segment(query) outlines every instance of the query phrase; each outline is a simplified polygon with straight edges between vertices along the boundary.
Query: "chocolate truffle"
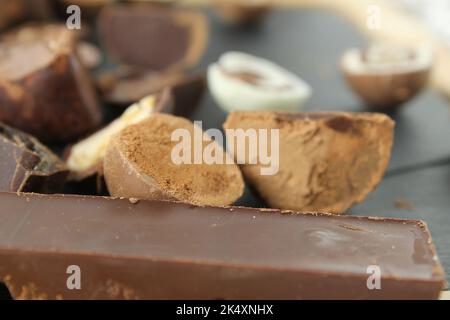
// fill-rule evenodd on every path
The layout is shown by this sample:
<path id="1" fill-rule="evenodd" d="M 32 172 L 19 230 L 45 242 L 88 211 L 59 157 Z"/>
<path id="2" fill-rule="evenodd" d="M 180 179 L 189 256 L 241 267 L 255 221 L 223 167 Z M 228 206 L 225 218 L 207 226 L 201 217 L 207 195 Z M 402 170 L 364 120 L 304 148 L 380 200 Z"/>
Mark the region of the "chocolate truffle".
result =
<path id="1" fill-rule="evenodd" d="M 76 40 L 76 32 L 72 32 L 62 25 L 42 25 L 40 26 L 27 26 L 9 33 L 3 37 L 0 46 L 0 120 L 10 125 L 34 135 L 43 140 L 56 141 L 68 141 L 76 138 L 94 129 L 100 124 L 102 119 L 94 88 L 88 75 L 78 58 L 75 48 Z"/>
<path id="2" fill-rule="evenodd" d="M 186 119 L 165 114 L 155 114 L 150 118 L 132 126 L 127 127 L 111 139 L 107 149 L 104 164 L 104 173 L 107 186 L 111 195 L 115 196 L 140 199 L 177 200 L 194 204 L 207 205 L 230 205 L 242 195 L 244 188 L 244 183 L 239 168 L 217 142 L 204 135 L 202 130 Z M 173 134 L 184 134 L 188 147 L 181 153 L 190 160 L 186 162 L 178 162 L 173 155 L 178 154 L 177 148 L 180 144 L 177 139 L 173 139 Z M 202 150 L 208 148 L 215 148 L 216 152 L 222 152 L 222 159 L 228 158 L 220 163 L 209 162 L 204 159 Z M 195 142 L 199 136 L 200 144 Z M 197 163 L 196 159 L 202 160 Z"/>
<path id="3" fill-rule="evenodd" d="M 27 134 L 0 123 L 0 192 L 25 192 L 48 193 L 53 193 L 61 191 L 67 176 L 68 171 L 62 161 L 46 147 L 33 137 Z"/>
<path id="4" fill-rule="evenodd" d="M 417 95 L 425 86 L 428 80 L 433 63 L 433 54 L 431 49 L 425 46 L 407 47 L 390 44 L 375 44 L 364 50 L 355 49 L 349 50 L 343 56 L 341 64 L 344 75 L 351 88 L 363 99 L 370 108 L 382 111 L 386 111 L 397 107 L 405 103 Z"/>
<path id="5" fill-rule="evenodd" d="M 260 169 L 263 165 L 259 162 L 255 165 L 242 164 L 241 169 L 246 179 L 271 207 L 307 211 L 315 211 L 335 213 L 343 213 L 354 204 L 362 202 L 381 180 L 389 161 L 392 147 L 394 122 L 386 115 L 374 113 L 292 113 L 270 112 L 235 112 L 230 114 L 224 125 L 224 129 L 279 129 L 279 171 L 272 175 L 261 175 Z M 278 151 L 269 147 L 269 153 Z"/>
<path id="6" fill-rule="evenodd" d="M 128 6 L 120 5 L 107 7 L 103 9 L 99 17 L 99 27 L 102 38 L 109 53 L 122 64 L 147 68 L 151 70 L 176 69 L 182 69 L 194 65 L 199 59 L 203 53 L 207 42 L 208 32 L 206 19 L 200 12 L 179 9 L 174 10 L 157 6 L 140 4 Z"/>

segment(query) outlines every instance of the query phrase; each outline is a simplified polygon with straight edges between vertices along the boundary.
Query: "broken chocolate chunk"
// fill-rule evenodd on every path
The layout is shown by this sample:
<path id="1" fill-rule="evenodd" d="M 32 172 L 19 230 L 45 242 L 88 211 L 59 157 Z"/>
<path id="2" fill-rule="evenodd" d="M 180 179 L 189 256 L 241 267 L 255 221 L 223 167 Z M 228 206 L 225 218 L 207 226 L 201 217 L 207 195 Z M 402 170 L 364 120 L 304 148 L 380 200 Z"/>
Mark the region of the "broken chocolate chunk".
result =
<path id="1" fill-rule="evenodd" d="M 62 161 L 46 147 L 33 137 L 20 131 L 0 123 L 0 191 L 13 192 L 24 192 L 51 193 L 60 192 L 68 175 L 68 171 Z"/>

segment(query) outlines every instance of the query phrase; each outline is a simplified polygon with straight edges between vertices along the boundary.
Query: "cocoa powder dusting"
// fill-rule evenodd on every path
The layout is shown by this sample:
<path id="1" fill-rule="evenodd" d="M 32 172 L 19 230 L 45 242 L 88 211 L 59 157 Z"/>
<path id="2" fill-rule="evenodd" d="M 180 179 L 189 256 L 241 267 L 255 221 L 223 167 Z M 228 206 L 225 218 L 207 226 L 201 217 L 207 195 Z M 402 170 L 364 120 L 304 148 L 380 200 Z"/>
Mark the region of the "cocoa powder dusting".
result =
<path id="1" fill-rule="evenodd" d="M 171 136 L 175 129 L 186 129 L 191 135 L 191 149 L 194 153 L 194 125 L 188 120 L 164 114 L 158 114 L 136 125 L 126 128 L 119 135 L 121 150 L 126 157 L 137 169 L 140 173 L 151 177 L 163 191 L 180 200 L 198 204 L 218 204 L 223 203 L 225 199 L 234 198 L 242 192 L 243 182 L 238 167 L 234 164 L 193 164 L 193 154 L 191 158 L 191 164 L 175 164 L 171 157 L 173 148 L 181 141 L 171 141 Z M 213 142 L 203 142 L 203 148 Z"/>

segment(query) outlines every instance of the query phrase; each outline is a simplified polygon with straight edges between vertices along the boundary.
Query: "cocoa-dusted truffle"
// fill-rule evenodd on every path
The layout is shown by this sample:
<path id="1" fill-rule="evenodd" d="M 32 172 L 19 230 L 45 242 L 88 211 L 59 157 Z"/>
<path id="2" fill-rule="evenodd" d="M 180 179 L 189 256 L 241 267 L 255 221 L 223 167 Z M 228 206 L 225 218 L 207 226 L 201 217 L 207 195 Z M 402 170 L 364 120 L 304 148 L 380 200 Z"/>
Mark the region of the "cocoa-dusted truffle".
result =
<path id="1" fill-rule="evenodd" d="M 246 53 L 230 51 L 222 54 L 218 61 L 212 64 L 208 68 L 208 86 L 211 93 L 218 105 L 226 111 L 274 110 L 299 111 L 305 102 L 311 95 L 312 90 L 309 85 L 296 75 L 276 64 L 268 60 L 251 55 Z"/>
<path id="2" fill-rule="evenodd" d="M 61 25 L 35 25 L 21 28 L 5 35 L 0 44 L 0 120 L 8 124 L 34 135 L 43 140 L 60 141 L 66 141 L 74 139 L 96 128 L 101 122 L 101 114 L 97 101 L 95 91 L 88 75 L 78 58 L 76 52 L 76 34 Z"/>
<path id="3" fill-rule="evenodd" d="M 0 123 L 0 191 L 7 192 L 25 192 L 48 193 L 53 193 L 61 191 L 67 176 L 68 171 L 62 161 L 46 147 L 33 137 L 20 131 Z"/>
<path id="4" fill-rule="evenodd" d="M 354 204 L 363 201 L 368 194 L 379 183 L 389 162 L 393 140 L 394 122 L 386 115 L 374 113 L 292 113 L 270 112 L 235 112 L 230 114 L 224 125 L 224 129 L 279 129 L 279 171 L 273 175 L 260 175 L 261 164 L 240 166 L 246 179 L 271 207 L 307 211 L 315 211 L 337 213 L 343 213 Z"/>
<path id="5" fill-rule="evenodd" d="M 109 53 L 122 64 L 147 68 L 151 70 L 176 69 L 182 69 L 194 65 L 199 59 L 203 53 L 207 42 L 208 32 L 206 19 L 202 13 L 190 10 L 172 9 L 157 6 L 141 4 L 126 6 L 122 5 L 110 6 L 103 9 L 99 17 L 99 28 L 104 42 Z"/>
<path id="6" fill-rule="evenodd" d="M 107 149 L 104 164 L 104 175 L 109 192 L 114 196 L 142 199 L 166 199 L 177 200 L 200 205 L 230 205 L 242 195 L 244 188 L 243 178 L 237 165 L 230 159 L 222 164 L 204 162 L 179 163 L 173 159 L 173 153 L 178 142 L 172 140 L 172 134 L 177 130 L 182 130 L 192 138 L 192 145 L 196 136 L 203 136 L 202 130 L 186 119 L 165 114 L 155 114 L 150 118 L 132 126 L 127 127 L 111 139 Z M 215 146 L 217 150 L 222 150 L 216 141 L 203 141 L 203 146 Z M 193 145 L 189 159 L 201 156 Z"/>

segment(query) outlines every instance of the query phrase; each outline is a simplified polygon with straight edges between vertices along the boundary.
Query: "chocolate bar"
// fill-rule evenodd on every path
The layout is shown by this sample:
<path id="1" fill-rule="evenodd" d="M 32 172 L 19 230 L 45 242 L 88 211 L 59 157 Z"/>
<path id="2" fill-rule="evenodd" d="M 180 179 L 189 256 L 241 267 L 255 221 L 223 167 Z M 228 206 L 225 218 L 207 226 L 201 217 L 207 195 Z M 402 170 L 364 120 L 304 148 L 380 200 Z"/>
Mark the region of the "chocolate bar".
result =
<path id="1" fill-rule="evenodd" d="M 0 123 L 0 191 L 21 192 L 53 193 L 62 191 L 68 173 L 67 169 L 62 161 L 46 147 L 33 137 L 17 130 Z"/>
<path id="2" fill-rule="evenodd" d="M 317 299 L 436 299 L 444 285 L 444 274 L 435 251 L 427 226 L 421 221 L 363 217 L 337 216 L 322 214 L 303 214 L 287 211 L 233 207 L 200 207 L 174 202 L 143 201 L 97 197 L 0 193 L 0 276 L 14 298 L 21 299 Z"/>

